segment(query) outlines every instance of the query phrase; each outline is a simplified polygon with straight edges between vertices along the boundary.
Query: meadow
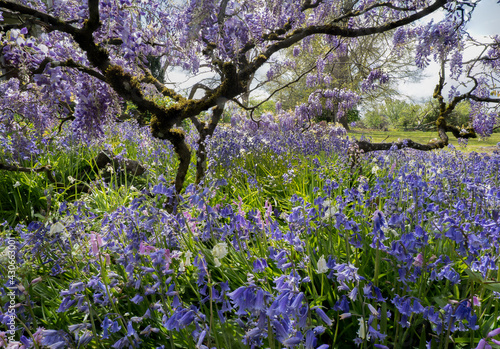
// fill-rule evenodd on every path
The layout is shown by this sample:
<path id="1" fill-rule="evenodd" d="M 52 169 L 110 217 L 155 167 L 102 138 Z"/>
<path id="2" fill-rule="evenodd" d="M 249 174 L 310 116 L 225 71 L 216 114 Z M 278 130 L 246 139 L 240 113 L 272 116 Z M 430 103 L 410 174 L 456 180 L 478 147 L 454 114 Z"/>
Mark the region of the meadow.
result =
<path id="1" fill-rule="evenodd" d="M 488 348 L 500 345 L 500 260 L 500 153 L 463 152 L 452 146 L 445 150 L 425 153 L 407 149 L 367 154 L 356 152 L 343 128 L 314 124 L 306 131 L 296 127 L 293 115 L 278 119 L 265 114 L 259 124 L 234 116 L 232 125 L 221 126 L 210 140 L 207 175 L 202 185 L 194 186 L 194 165 L 188 175 L 187 186 L 179 198 L 171 186 L 177 160 L 169 144 L 152 138 L 148 130 L 126 122 L 108 128 L 105 137 L 88 144 L 62 132 L 39 144 L 31 156 L 17 161 L 27 167 L 51 166 L 58 185 L 48 180 L 45 173 L 0 172 L 0 213 L 2 217 L 0 255 L 2 284 L 0 318 L 0 348 L 236 348 Z M 147 168 L 145 173 L 136 177 L 119 168 L 93 169 L 91 160 L 104 148 L 123 159 L 137 160 Z M 88 188 L 87 192 L 78 191 L 78 183 Z M 193 145 L 196 134 L 189 133 Z"/>

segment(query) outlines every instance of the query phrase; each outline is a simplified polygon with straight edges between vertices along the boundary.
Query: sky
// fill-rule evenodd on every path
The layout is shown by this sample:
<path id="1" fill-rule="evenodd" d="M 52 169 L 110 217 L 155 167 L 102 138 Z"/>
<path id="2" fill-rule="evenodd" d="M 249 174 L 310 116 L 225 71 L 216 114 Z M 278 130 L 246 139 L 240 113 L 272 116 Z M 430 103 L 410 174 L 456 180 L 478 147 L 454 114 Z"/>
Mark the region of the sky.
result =
<path id="1" fill-rule="evenodd" d="M 469 33 L 476 39 L 484 42 L 490 37 L 494 35 L 500 35 L 500 4 L 495 0 L 483 0 L 477 5 L 472 18 L 468 26 Z M 432 98 L 433 91 L 439 79 L 439 67 L 437 63 L 432 63 L 423 71 L 422 78 L 416 82 L 407 81 L 401 84 L 399 90 L 406 98 L 416 102 L 421 102 Z M 445 94 L 446 96 L 446 87 Z"/>

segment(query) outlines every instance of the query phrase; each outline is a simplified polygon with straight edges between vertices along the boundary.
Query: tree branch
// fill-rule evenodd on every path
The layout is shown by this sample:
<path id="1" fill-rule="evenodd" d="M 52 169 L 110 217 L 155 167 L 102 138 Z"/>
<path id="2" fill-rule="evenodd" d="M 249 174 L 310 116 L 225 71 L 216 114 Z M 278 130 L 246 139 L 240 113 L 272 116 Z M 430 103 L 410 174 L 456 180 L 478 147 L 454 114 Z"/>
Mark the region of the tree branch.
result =
<path id="1" fill-rule="evenodd" d="M 400 7 L 396 6 L 389 2 L 385 2 L 383 3 L 376 3 L 369 6 L 362 10 L 354 11 L 351 10 L 346 13 L 345 14 L 334 19 L 333 19 L 331 23 L 336 23 L 345 21 L 347 19 L 354 17 L 358 17 L 376 8 L 383 7 L 403 12 L 416 10 L 413 8 L 408 8 Z"/>
<path id="2" fill-rule="evenodd" d="M 85 27 L 88 30 L 92 32 L 96 31 L 100 26 L 101 25 L 100 21 L 99 6 L 99 0 L 88 0 L 89 17 Z"/>
<path id="3" fill-rule="evenodd" d="M 56 66 L 74 68 L 78 70 L 96 78 L 104 82 L 106 82 L 105 76 L 98 72 L 90 68 L 75 62 L 71 58 L 63 62 L 53 61 L 50 57 L 46 57 L 35 70 L 32 71 L 33 74 L 42 74 L 49 63 L 53 67 L 58 67 Z"/>
<path id="4" fill-rule="evenodd" d="M 313 3 L 312 4 L 311 0 L 305 0 L 302 6 L 301 7 L 301 12 L 303 12 L 308 9 L 312 9 L 317 7 L 318 6 L 322 3 L 322 0 L 318 0 Z"/>
<path id="5" fill-rule="evenodd" d="M 226 10 L 229 0 L 222 0 L 220 5 L 220 9 L 218 14 L 217 17 L 218 22 L 219 26 L 222 26 L 224 22 L 224 19 Z"/>
<path id="6" fill-rule="evenodd" d="M 168 88 L 152 75 L 151 72 L 145 65 L 141 64 L 140 67 L 144 72 L 145 73 L 145 77 L 141 80 L 141 82 L 153 84 L 159 93 L 166 97 L 169 97 L 179 102 L 181 101 L 185 101 L 185 98 L 177 93 L 173 90 Z"/>
<path id="7" fill-rule="evenodd" d="M 23 5 L 9 1 L 4 0 L 0 0 L 0 8 L 5 9 L 34 17 L 42 23 L 46 25 L 48 29 L 52 31 L 57 30 L 68 33 L 72 35 L 77 34 L 79 30 L 71 25 L 67 22 L 61 20 L 55 17 Z"/>
<path id="8" fill-rule="evenodd" d="M 2 163 L 0 163 L 0 170 L 10 171 L 14 172 L 33 173 L 33 172 L 38 173 L 45 172 L 50 182 L 55 183 L 56 183 L 56 181 L 52 174 L 52 167 L 49 165 L 43 166 L 36 168 L 29 168 L 20 166 L 10 165 Z"/>
<path id="9" fill-rule="evenodd" d="M 368 152 L 385 150 L 398 149 L 409 148 L 424 151 L 428 151 L 443 148 L 447 145 L 441 140 L 434 142 L 430 142 L 426 144 L 417 143 L 410 139 L 405 139 L 401 141 L 393 143 L 373 143 L 366 141 L 359 141 L 355 142 L 361 151 L 362 150 L 366 153 Z"/>
<path id="10" fill-rule="evenodd" d="M 296 43 L 309 36 L 317 34 L 325 34 L 346 37 L 360 37 L 379 33 L 383 33 L 416 21 L 434 12 L 446 4 L 448 0 L 436 0 L 434 3 L 419 11 L 404 18 L 378 26 L 363 28 L 349 28 L 344 26 L 334 25 L 315 25 L 296 29 L 281 40 L 270 45 L 267 48 L 263 53 L 257 56 L 251 64 L 240 72 L 241 77 L 243 80 L 263 65 L 272 55 L 280 50 L 290 47 Z M 238 57 L 248 50 L 254 47 L 254 44 L 247 44 L 242 49 Z"/>
<path id="11" fill-rule="evenodd" d="M 195 94 L 198 89 L 202 89 L 206 91 L 212 92 L 213 90 L 209 88 L 203 84 L 199 83 L 195 83 L 192 88 L 188 97 L 188 99 L 193 99 Z"/>

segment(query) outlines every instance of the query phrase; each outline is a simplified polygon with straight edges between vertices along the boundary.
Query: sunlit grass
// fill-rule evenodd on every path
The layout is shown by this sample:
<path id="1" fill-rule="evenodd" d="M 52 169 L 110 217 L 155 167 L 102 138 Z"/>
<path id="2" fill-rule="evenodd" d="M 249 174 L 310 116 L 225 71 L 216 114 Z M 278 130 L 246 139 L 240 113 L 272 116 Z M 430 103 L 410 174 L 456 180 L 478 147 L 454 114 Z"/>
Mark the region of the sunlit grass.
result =
<path id="1" fill-rule="evenodd" d="M 425 144 L 429 142 L 429 141 L 438 137 L 437 132 L 409 131 L 394 131 L 396 130 L 385 131 L 356 129 L 348 131 L 349 135 L 354 135 L 358 140 L 361 134 L 375 142 L 387 142 L 387 143 L 409 138 L 417 142 Z M 500 141 L 500 133 L 496 133 L 486 139 L 482 139 L 478 138 L 474 139 L 469 139 L 467 146 L 465 148 L 459 145 L 457 139 L 451 134 L 449 134 L 450 142 L 451 144 L 465 152 L 489 152 L 493 151 L 487 147 L 495 147 Z"/>

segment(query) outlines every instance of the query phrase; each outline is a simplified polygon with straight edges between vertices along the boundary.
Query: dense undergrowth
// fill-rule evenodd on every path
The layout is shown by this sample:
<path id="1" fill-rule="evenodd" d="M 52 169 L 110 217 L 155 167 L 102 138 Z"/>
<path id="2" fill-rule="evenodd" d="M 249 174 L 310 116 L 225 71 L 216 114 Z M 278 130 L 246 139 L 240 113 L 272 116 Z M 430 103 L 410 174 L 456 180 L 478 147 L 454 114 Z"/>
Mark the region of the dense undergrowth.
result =
<path id="1" fill-rule="evenodd" d="M 198 189 L 191 183 L 176 200 L 171 183 L 175 169 L 175 156 L 167 145 L 151 138 L 148 132 L 125 123 L 108 130 L 107 137 L 94 144 L 83 144 L 62 136 L 40 146 L 38 156 L 20 162 L 26 166 L 52 165 L 57 180 L 66 184 L 66 189 L 56 189 L 43 173 L 1 173 L 0 183 L 3 223 L 1 253 L 2 297 L 0 347 L 51 348 L 352 348 L 355 344 L 362 348 L 466 348 L 495 346 L 499 324 L 500 155 L 464 154 L 454 149 L 430 153 L 405 150 L 363 155 L 353 149 L 340 129 L 316 123 L 306 131 L 295 127 L 292 116 L 275 121 L 269 114 L 258 125 L 236 118 L 233 126 L 221 127 L 211 139 L 207 178 Z M 103 146 L 125 158 L 137 159 L 149 168 L 143 176 L 135 177 L 110 169 L 107 176 L 97 170 L 79 178 L 80 169 L 88 165 Z M 90 193 L 71 192 L 73 183 L 88 183 Z M 13 337 L 9 331 L 12 309 L 15 313 Z M 193 182 L 194 170 L 187 182 Z"/>

